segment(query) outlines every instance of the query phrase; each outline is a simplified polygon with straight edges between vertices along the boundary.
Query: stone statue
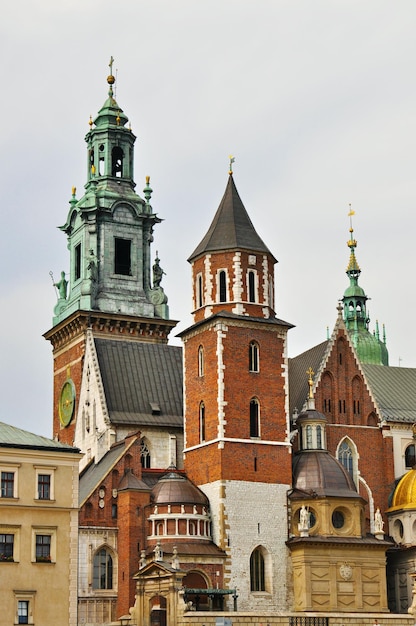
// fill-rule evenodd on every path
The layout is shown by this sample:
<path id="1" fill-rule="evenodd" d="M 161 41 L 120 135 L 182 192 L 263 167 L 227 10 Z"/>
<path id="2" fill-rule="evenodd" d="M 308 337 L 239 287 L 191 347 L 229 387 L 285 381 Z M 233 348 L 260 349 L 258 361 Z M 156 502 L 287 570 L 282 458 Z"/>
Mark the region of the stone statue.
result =
<path id="1" fill-rule="evenodd" d="M 376 509 L 374 520 L 374 525 L 375 533 L 381 533 L 383 532 L 384 522 L 379 508 Z"/>
<path id="2" fill-rule="evenodd" d="M 160 543 L 157 543 L 155 548 L 153 552 L 154 552 L 155 555 L 154 560 L 157 561 L 161 561 L 162 559 L 162 552 L 161 548 Z"/>
<path id="3" fill-rule="evenodd" d="M 146 564 L 146 554 L 145 550 L 141 550 L 140 558 L 139 567 L 140 568 L 144 567 Z"/>
<path id="4" fill-rule="evenodd" d="M 303 505 L 300 510 L 299 517 L 299 529 L 301 530 L 305 530 L 309 529 L 309 513 L 305 505 Z"/>
<path id="5" fill-rule="evenodd" d="M 179 569 L 179 560 L 178 555 L 177 548 L 175 545 L 173 548 L 173 553 L 171 565 L 173 569 Z"/>
<path id="6" fill-rule="evenodd" d="M 155 289 L 159 287 L 162 280 L 162 276 L 166 274 L 160 266 L 160 259 L 156 256 L 154 265 L 153 266 L 153 288 Z"/>
<path id="7" fill-rule="evenodd" d="M 98 274 L 97 265 L 97 259 L 92 249 L 90 249 L 89 252 L 89 262 L 87 266 L 87 270 L 89 271 L 89 277 L 92 281 L 96 282 Z"/>
<path id="8" fill-rule="evenodd" d="M 63 299 L 66 300 L 67 296 L 67 290 L 68 282 L 65 278 L 65 273 L 63 270 L 61 273 L 61 280 L 53 285 L 58 288 L 59 294 L 59 299 Z"/>

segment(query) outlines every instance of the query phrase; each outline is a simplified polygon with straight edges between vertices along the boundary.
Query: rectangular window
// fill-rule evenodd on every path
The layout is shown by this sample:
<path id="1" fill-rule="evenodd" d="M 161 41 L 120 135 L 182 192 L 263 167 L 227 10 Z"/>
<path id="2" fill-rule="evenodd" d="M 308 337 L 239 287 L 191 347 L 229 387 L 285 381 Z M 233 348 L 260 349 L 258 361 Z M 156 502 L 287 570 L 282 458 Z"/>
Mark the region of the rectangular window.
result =
<path id="1" fill-rule="evenodd" d="M 14 472 L 2 471 L 1 474 L 1 497 L 10 498 L 14 498 L 14 476 L 15 476 Z"/>
<path id="2" fill-rule="evenodd" d="M 131 275 L 131 240 L 123 239 L 119 238 L 115 238 L 115 245 L 114 268 L 114 273 L 121 275 Z"/>
<path id="3" fill-rule="evenodd" d="M 19 600 L 18 603 L 18 623 L 21 624 L 27 624 L 30 622 L 28 621 L 29 615 L 29 601 L 27 600 Z"/>
<path id="4" fill-rule="evenodd" d="M 13 561 L 14 545 L 14 534 L 0 534 L 0 561 Z"/>
<path id="5" fill-rule="evenodd" d="M 76 245 L 74 252 L 75 256 L 74 261 L 74 277 L 75 281 L 80 279 L 81 277 L 81 243 L 80 243 Z"/>
<path id="6" fill-rule="evenodd" d="M 51 499 L 51 474 L 38 474 L 38 499 L 48 500 Z"/>
<path id="7" fill-rule="evenodd" d="M 44 535 L 36 534 L 36 552 L 35 554 L 37 562 L 51 562 L 51 535 Z"/>

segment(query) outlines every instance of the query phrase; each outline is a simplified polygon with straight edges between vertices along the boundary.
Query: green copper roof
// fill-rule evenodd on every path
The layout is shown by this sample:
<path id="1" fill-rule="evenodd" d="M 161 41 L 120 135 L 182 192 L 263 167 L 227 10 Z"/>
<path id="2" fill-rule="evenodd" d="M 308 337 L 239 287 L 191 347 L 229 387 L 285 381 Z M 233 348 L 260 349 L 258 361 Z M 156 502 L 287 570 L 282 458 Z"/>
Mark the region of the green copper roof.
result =
<path id="1" fill-rule="evenodd" d="M 274 258 L 269 250 L 257 233 L 243 204 L 236 188 L 231 171 L 230 173 L 225 192 L 217 211 L 206 235 L 188 259 L 189 262 L 201 255 L 211 252 L 240 249 L 267 254 Z"/>
<path id="2" fill-rule="evenodd" d="M 350 257 L 348 266 L 346 272 L 349 279 L 350 283 L 343 295 L 343 317 L 347 330 L 361 363 L 365 363 L 383 365 L 388 365 L 388 352 L 385 343 L 385 338 L 381 342 L 377 326 L 376 334 L 372 334 L 369 330 L 369 324 L 370 320 L 366 306 L 368 298 L 364 290 L 358 283 L 358 281 L 361 271 L 356 258 L 355 251 L 357 243 L 353 236 L 353 229 L 351 224 L 350 231 L 350 237 L 347 244 L 350 249 Z"/>
<path id="3" fill-rule="evenodd" d="M 69 445 L 38 435 L 32 433 L 3 422 L 0 422 L 0 447 L 9 447 L 51 450 L 62 452 L 78 453 L 80 450 Z"/>

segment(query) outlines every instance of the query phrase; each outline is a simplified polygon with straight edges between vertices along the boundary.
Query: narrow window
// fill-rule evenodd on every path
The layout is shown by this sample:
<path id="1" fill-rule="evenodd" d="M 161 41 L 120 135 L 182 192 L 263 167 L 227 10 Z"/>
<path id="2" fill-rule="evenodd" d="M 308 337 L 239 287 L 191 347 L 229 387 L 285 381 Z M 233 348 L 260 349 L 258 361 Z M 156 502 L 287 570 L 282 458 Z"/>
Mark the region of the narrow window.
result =
<path id="1" fill-rule="evenodd" d="M 205 407 L 204 402 L 201 402 L 199 408 L 199 413 L 200 433 L 200 442 L 206 441 L 205 440 Z"/>
<path id="2" fill-rule="evenodd" d="M 204 350 L 203 346 L 199 346 L 198 351 L 198 376 L 203 378 L 204 374 Z"/>
<path id="3" fill-rule="evenodd" d="M 259 437 L 259 403 L 257 399 L 253 398 L 250 402 L 250 437 Z"/>
<path id="4" fill-rule="evenodd" d="M 412 444 L 406 448 L 405 453 L 405 464 L 406 468 L 412 468 L 415 466 L 416 462 L 416 453 L 415 446 L 416 445 Z"/>
<path id="5" fill-rule="evenodd" d="M 111 556 L 107 550 L 103 548 L 95 554 L 93 564 L 93 589 L 113 589 L 113 561 Z"/>
<path id="6" fill-rule="evenodd" d="M 252 592 L 261 591 L 265 591 L 265 569 L 264 558 L 260 548 L 256 548 L 252 553 L 250 557 L 250 587 Z"/>
<path id="7" fill-rule="evenodd" d="M 112 519 L 117 519 L 118 513 L 118 509 L 117 504 L 112 504 Z"/>
<path id="8" fill-rule="evenodd" d="M 36 562 L 51 562 L 51 535 L 36 535 Z"/>
<path id="9" fill-rule="evenodd" d="M 104 149 L 104 145 L 102 144 L 100 144 L 99 149 L 99 175 L 102 176 L 105 174 L 105 170 Z"/>
<path id="10" fill-rule="evenodd" d="M 75 246 L 75 251 L 74 249 L 75 255 L 74 276 L 75 281 L 80 279 L 81 277 L 81 243 L 80 243 Z"/>
<path id="11" fill-rule="evenodd" d="M 317 445 L 317 449 L 322 449 L 322 430 L 320 425 L 317 425 L 316 430 Z"/>
<path id="12" fill-rule="evenodd" d="M 219 273 L 219 301 L 222 302 L 226 302 L 227 289 L 225 288 L 227 287 L 226 282 L 226 272 L 222 269 Z"/>
<path id="13" fill-rule="evenodd" d="M 197 308 L 199 308 L 203 306 L 203 287 L 202 276 L 200 273 L 197 277 Z"/>
<path id="14" fill-rule="evenodd" d="M 115 242 L 114 273 L 121 275 L 131 275 L 131 240 L 118 238 L 115 238 Z"/>
<path id="15" fill-rule="evenodd" d="M 306 428 L 306 445 L 307 449 L 311 449 L 312 447 L 312 429 L 311 425 L 307 425 Z"/>
<path id="16" fill-rule="evenodd" d="M 255 286 L 256 280 L 255 272 L 250 270 L 248 273 L 248 298 L 249 302 L 256 302 L 256 290 Z"/>
<path id="17" fill-rule="evenodd" d="M 257 472 L 257 457 L 254 457 L 254 471 Z"/>
<path id="18" fill-rule="evenodd" d="M 112 176 L 118 178 L 122 177 L 123 167 L 123 155 L 124 157 L 123 150 L 119 147 L 114 147 L 112 150 Z"/>
<path id="19" fill-rule="evenodd" d="M 51 478 L 50 474 L 38 474 L 38 499 L 50 500 L 51 494 Z"/>
<path id="20" fill-rule="evenodd" d="M 0 561 L 13 561 L 14 534 L 0 534 Z"/>
<path id="21" fill-rule="evenodd" d="M 252 341 L 249 345 L 249 371 L 252 372 L 259 372 L 259 348 L 258 344 L 254 341 Z"/>
<path id="22" fill-rule="evenodd" d="M 14 472 L 5 472 L 1 471 L 1 497 L 11 498 L 14 497 Z"/>
<path id="23" fill-rule="evenodd" d="M 21 624 L 28 624 L 29 612 L 29 601 L 25 600 L 19 600 L 18 603 L 18 623 Z"/>

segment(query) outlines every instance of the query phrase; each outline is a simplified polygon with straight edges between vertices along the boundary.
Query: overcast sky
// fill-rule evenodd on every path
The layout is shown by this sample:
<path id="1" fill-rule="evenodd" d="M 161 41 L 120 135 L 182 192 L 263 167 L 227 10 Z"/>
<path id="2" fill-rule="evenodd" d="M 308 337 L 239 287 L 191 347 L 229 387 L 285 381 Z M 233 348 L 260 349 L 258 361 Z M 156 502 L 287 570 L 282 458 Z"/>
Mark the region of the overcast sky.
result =
<path id="1" fill-rule="evenodd" d="M 56 227 L 65 223 L 73 185 L 81 198 L 87 170 L 85 135 L 90 114 L 94 117 L 107 97 L 108 61 L 113 54 L 117 71 L 116 99 L 130 120 L 137 138 L 135 152 L 135 178 L 140 195 L 148 174 L 151 178 L 153 208 L 164 221 L 155 229 L 153 253 L 158 249 L 172 318 L 178 320 L 178 332 L 190 324 L 191 297 L 190 268 L 186 260 L 206 232 L 226 187 L 229 154 L 235 155 L 234 180 L 257 231 L 279 261 L 276 270 L 277 316 L 297 326 L 289 334 L 289 356 L 293 356 L 324 340 L 336 321 L 336 306 L 348 283 L 345 272 L 348 261 L 348 204 L 353 203 L 357 259 L 362 271 L 360 283 L 369 297 L 370 326 L 385 323 L 391 366 L 416 367 L 415 309 L 416 93 L 416 5 L 414 1 L 352 0 L 136 0 L 16 0 L 3 5 L 0 32 L 2 94 L 0 100 L 1 194 L 0 267 L 0 420 L 50 437 L 52 433 L 52 350 L 41 334 L 50 329 L 56 297 L 49 272 L 56 278 L 70 267 L 65 235 Z"/>

